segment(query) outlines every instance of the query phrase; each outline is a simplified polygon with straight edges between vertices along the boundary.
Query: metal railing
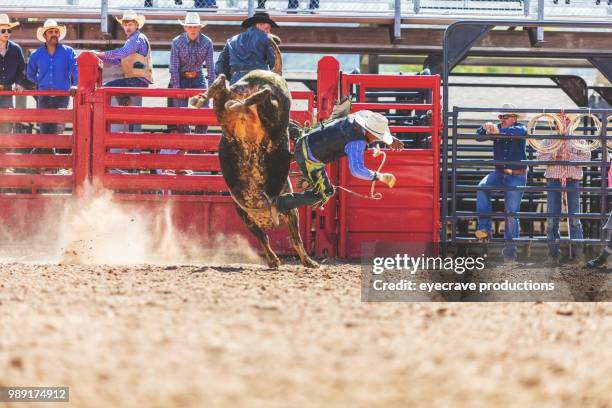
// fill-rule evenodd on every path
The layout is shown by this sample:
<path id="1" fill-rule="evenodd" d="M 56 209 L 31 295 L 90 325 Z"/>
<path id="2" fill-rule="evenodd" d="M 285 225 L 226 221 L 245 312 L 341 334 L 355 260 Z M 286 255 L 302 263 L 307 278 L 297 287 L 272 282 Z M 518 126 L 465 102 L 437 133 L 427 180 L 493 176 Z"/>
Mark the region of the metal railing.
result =
<path id="1" fill-rule="evenodd" d="M 102 2 L 107 2 L 107 7 L 111 9 L 174 10 L 187 10 L 200 9 L 205 12 L 236 13 L 252 13 L 256 10 L 264 10 L 283 13 L 315 13 L 328 14 L 349 13 L 349 15 L 372 14 L 398 15 L 402 17 L 431 16 L 464 18 L 468 16 L 505 17 L 511 16 L 518 17 L 523 16 L 535 19 L 550 17 L 601 18 L 612 15 L 612 0 L 381 0 L 241 0 L 60 0 L 45 0 L 44 5 L 34 0 L 0 0 L 0 7 L 7 11 L 26 8 L 49 9 L 60 7 L 67 10 L 92 9 L 102 9 Z"/>

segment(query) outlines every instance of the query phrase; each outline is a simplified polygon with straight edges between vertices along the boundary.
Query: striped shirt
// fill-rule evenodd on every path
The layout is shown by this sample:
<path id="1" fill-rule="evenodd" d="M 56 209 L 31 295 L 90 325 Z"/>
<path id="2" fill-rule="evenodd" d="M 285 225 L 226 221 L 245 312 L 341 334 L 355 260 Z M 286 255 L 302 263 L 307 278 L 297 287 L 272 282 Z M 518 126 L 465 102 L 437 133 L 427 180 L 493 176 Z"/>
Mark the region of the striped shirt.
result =
<path id="1" fill-rule="evenodd" d="M 581 151 L 572 146 L 568 143 L 563 143 L 561 148 L 556 153 L 538 153 L 537 158 L 542 161 L 564 160 L 575 161 L 588 161 L 591 159 L 591 155 L 590 151 Z M 583 171 L 581 166 L 555 165 L 546 165 L 545 177 L 555 179 L 570 179 L 581 180 L 583 175 Z M 543 145 L 550 145 L 553 141 L 547 139 L 543 141 Z"/>
<path id="2" fill-rule="evenodd" d="M 173 88 L 180 88 L 180 73 L 185 71 L 198 72 L 203 75 L 202 70 L 204 63 L 207 69 L 207 78 L 208 88 L 215 81 L 215 75 L 213 53 L 213 45 L 210 38 L 201 33 L 199 35 L 195 41 L 191 41 L 185 32 L 173 39 L 171 47 L 170 64 L 169 68 L 171 84 Z"/>
<path id="3" fill-rule="evenodd" d="M 146 57 L 149 51 L 149 43 L 147 37 L 138 30 L 130 36 L 122 47 L 107 51 L 104 52 L 104 58 L 102 58 L 103 62 L 112 65 L 118 65 L 121 63 L 121 59 L 125 58 L 134 53 L 137 53 Z M 148 84 L 148 81 L 144 78 L 138 78 L 141 80 Z"/>

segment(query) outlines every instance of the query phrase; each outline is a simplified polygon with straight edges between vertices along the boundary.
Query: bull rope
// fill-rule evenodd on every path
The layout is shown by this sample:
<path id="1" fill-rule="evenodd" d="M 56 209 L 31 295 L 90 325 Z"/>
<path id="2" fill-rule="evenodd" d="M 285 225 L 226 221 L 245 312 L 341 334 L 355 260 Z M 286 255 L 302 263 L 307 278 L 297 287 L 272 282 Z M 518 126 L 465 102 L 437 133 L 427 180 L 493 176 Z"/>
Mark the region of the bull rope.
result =
<path id="1" fill-rule="evenodd" d="M 368 196 L 358 193 L 340 185 L 336 186 L 337 188 L 342 190 L 348 193 L 356 196 L 362 198 L 375 200 L 379 200 L 383 197 L 382 193 L 374 192 L 377 179 L 374 179 L 371 184 L 370 195 Z M 375 147 L 372 156 L 375 157 L 382 155 L 383 157 L 381 162 L 376 171 L 378 174 L 383 167 L 386 160 L 386 153 L 378 148 L 380 147 Z"/>

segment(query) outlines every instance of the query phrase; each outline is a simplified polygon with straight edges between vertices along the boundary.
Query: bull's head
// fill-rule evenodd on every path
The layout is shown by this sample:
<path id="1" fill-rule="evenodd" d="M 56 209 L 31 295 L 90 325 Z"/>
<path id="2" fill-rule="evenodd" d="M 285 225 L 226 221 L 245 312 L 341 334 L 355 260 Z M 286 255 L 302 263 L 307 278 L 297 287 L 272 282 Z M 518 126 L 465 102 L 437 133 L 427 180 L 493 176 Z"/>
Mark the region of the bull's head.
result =
<path id="1" fill-rule="evenodd" d="M 265 139 L 269 138 L 270 123 L 277 120 L 279 101 L 273 100 L 271 89 L 265 88 L 254 93 L 243 100 L 237 99 L 231 99 L 227 101 L 224 106 L 225 110 L 225 116 L 223 121 L 230 134 L 235 138 L 254 143 L 260 143 Z"/>

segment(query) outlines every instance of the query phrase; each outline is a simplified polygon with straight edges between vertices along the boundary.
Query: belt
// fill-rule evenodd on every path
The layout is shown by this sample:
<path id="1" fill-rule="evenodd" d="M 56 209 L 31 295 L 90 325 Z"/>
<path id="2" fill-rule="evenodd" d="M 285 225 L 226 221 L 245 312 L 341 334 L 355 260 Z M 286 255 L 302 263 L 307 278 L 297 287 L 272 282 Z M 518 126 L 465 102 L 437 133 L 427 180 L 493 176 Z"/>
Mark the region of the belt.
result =
<path id="1" fill-rule="evenodd" d="M 525 169 L 503 169 L 503 173 L 511 175 L 522 175 L 527 173 L 527 170 Z"/>
<path id="2" fill-rule="evenodd" d="M 201 74 L 200 73 L 199 71 L 185 71 L 180 73 L 182 74 L 181 75 L 186 78 L 192 79 L 197 77 Z"/>
<path id="3" fill-rule="evenodd" d="M 247 70 L 239 70 L 231 69 L 230 72 L 231 76 L 232 76 L 238 73 L 247 73 L 251 71 Z"/>

